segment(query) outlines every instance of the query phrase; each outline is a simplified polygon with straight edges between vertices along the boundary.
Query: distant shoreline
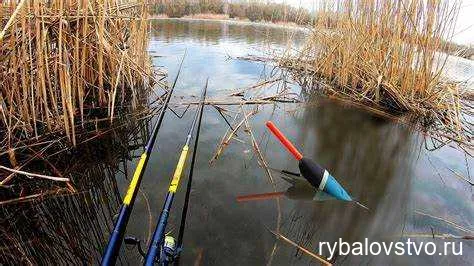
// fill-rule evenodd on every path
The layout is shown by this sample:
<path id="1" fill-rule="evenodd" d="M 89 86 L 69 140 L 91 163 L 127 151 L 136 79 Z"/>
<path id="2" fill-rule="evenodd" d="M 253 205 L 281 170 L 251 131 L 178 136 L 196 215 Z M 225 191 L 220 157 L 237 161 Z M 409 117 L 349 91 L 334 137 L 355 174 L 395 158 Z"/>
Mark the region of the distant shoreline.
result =
<path id="1" fill-rule="evenodd" d="M 262 21 L 254 22 L 247 19 L 242 19 L 225 17 L 224 15 L 211 17 L 207 16 L 209 14 L 200 14 L 193 16 L 179 17 L 177 18 L 160 15 L 151 15 L 148 20 L 165 20 L 188 21 L 207 21 L 232 23 L 246 25 L 256 25 L 272 27 L 304 31 L 309 31 L 311 30 L 307 27 L 293 23 L 288 23 L 280 22 L 282 23 L 277 23 Z M 200 15 L 207 15 L 205 16 L 198 16 Z"/>
<path id="2" fill-rule="evenodd" d="M 281 22 L 278 23 L 262 21 L 256 21 L 254 22 L 247 19 L 231 18 L 225 15 L 221 14 L 198 14 L 191 16 L 179 17 L 175 18 L 164 15 L 150 15 L 149 20 L 165 20 L 188 21 L 208 21 L 232 23 L 246 25 L 256 25 L 263 26 L 286 29 L 297 30 L 305 32 L 309 32 L 311 29 L 307 27 L 293 23 L 289 23 Z M 450 43 L 447 48 L 444 52 L 450 55 L 455 56 L 469 60 L 474 60 L 474 47 L 470 47 L 454 43 Z"/>

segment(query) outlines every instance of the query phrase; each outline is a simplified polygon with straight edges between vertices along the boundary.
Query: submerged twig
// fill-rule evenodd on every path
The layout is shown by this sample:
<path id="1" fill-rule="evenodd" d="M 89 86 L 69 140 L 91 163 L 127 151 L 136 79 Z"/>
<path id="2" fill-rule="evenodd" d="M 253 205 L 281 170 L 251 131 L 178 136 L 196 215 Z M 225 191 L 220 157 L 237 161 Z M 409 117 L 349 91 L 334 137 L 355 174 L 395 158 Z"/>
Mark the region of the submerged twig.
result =
<path id="1" fill-rule="evenodd" d="M 470 234 L 474 234 L 474 230 L 469 229 L 459 225 L 453 222 L 443 218 L 431 215 L 427 213 L 417 210 L 415 210 L 414 213 L 424 216 L 429 217 L 436 220 L 441 221 L 451 226 L 460 231 L 465 232 Z"/>
<path id="2" fill-rule="evenodd" d="M 14 173 L 24 175 L 30 177 L 34 177 L 46 179 L 54 181 L 63 182 L 68 182 L 71 180 L 68 178 L 64 178 L 51 176 L 38 174 L 28 172 L 19 170 L 12 169 L 4 166 L 0 166 L 0 169 L 6 170 L 11 172 Z"/>
<path id="3" fill-rule="evenodd" d="M 318 255 L 299 245 L 286 237 L 280 233 L 275 232 L 269 229 L 268 229 L 271 233 L 275 235 L 278 239 L 281 239 L 293 246 L 304 253 L 314 258 L 324 265 L 332 265 L 331 263 L 322 257 Z"/>
<path id="4" fill-rule="evenodd" d="M 246 117 L 253 115 L 257 112 L 256 111 L 246 114 L 244 117 L 240 122 L 233 126 L 233 129 L 231 130 L 228 129 L 226 132 L 217 148 L 216 152 L 215 153 L 209 162 L 209 164 L 213 164 L 219 157 L 222 154 L 226 147 L 230 142 L 233 138 L 235 134 L 241 127 L 244 124 Z M 237 117 L 237 114 L 235 118 L 234 121 Z"/>

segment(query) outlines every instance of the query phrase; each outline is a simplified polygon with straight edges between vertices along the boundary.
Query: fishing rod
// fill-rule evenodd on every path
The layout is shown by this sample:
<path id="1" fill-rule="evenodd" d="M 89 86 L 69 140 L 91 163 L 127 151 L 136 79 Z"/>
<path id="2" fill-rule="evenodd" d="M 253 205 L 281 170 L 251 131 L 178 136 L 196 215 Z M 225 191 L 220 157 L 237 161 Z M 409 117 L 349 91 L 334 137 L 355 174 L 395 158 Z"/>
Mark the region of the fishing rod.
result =
<path id="1" fill-rule="evenodd" d="M 177 74 L 170 89 L 167 93 L 158 117 L 158 120 L 154 127 L 151 135 L 137 165 L 132 179 L 130 183 L 120 209 L 119 214 L 105 250 L 102 257 L 101 265 L 115 265 L 123 240 L 126 227 L 128 223 L 139 188 L 141 181 L 154 145 L 165 114 L 173 92 L 180 74 L 186 53 L 186 50 L 180 62 Z"/>
<path id="2" fill-rule="evenodd" d="M 199 138 L 203 113 L 201 110 L 199 117 L 198 124 L 196 132 L 196 136 L 194 140 L 193 152 L 189 171 L 185 197 L 184 203 L 181 216 L 180 228 L 179 231 L 177 244 L 178 250 L 182 250 L 182 245 L 186 223 L 187 214 L 189 202 L 190 195 L 192 186 L 194 167 L 196 159 L 196 155 L 198 148 Z M 179 265 L 180 253 L 179 252 L 174 265 Z M 204 107 L 205 96 L 202 103 Z M 206 87 L 208 82 L 206 81 Z"/>
<path id="3" fill-rule="evenodd" d="M 297 149 L 271 121 L 267 121 L 266 125 L 272 133 L 281 143 L 293 156 L 299 163 L 299 167 L 301 175 L 314 187 L 329 194 L 337 199 L 344 201 L 354 202 L 358 205 L 366 209 L 369 209 L 351 197 L 346 191 L 328 171 L 320 166 L 312 160 L 304 157 Z"/>
<path id="4" fill-rule="evenodd" d="M 174 196 L 178 188 L 183 169 L 186 161 L 190 143 L 194 129 L 199 118 L 199 122 L 198 129 L 200 126 L 208 84 L 208 79 L 202 91 L 199 107 L 195 114 L 188 134 L 180 156 L 172 179 L 168 191 L 157 225 L 156 225 L 152 240 L 148 248 L 146 256 L 145 265 L 152 266 L 157 259 L 161 265 L 167 265 L 174 260 L 177 256 L 175 241 L 172 236 L 165 236 L 165 231 Z M 193 158 L 195 155 L 196 145 L 193 152 Z"/>

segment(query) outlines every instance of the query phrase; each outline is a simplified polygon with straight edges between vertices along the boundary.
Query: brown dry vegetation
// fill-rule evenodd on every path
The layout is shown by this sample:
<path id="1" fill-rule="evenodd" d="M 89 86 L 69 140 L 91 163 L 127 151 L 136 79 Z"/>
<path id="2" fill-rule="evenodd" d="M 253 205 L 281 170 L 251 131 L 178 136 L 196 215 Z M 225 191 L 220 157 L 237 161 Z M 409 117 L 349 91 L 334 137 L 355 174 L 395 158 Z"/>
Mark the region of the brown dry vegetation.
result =
<path id="1" fill-rule="evenodd" d="M 464 117 L 472 114 L 472 106 L 458 84 L 446 82 L 441 74 L 447 55 L 438 52 L 444 50 L 446 44 L 443 40 L 448 40 L 453 33 L 459 7 L 459 1 L 429 0 L 363 0 L 359 1 L 345 0 L 323 1 L 319 7 L 318 14 L 313 30 L 305 45 L 298 55 L 287 56 L 281 61 L 282 65 L 292 70 L 296 77 L 309 92 L 321 91 L 328 95 L 351 100 L 392 115 L 411 114 L 422 118 L 423 125 L 432 125 L 443 138 L 472 146 L 472 126 Z M 321 87 L 321 80 L 328 86 Z"/>
<path id="2" fill-rule="evenodd" d="M 37 138 L 45 133 L 62 129 L 72 144 L 76 144 L 76 124 L 86 123 L 88 113 L 94 108 L 101 107 L 106 112 L 105 116 L 112 119 L 115 107 L 123 102 L 123 98 L 131 98 L 130 103 L 135 106 L 137 102 L 137 88 L 145 88 L 150 86 L 153 77 L 150 62 L 146 52 L 147 42 L 147 22 L 146 1 L 138 2 L 132 1 L 118 2 L 114 0 L 96 1 L 85 0 L 69 1 L 56 0 L 50 1 L 35 0 L 31 1 L 3 1 L 0 11 L 0 90 L 0 129 L 7 129 L 5 139 L 2 139 L 2 146 L 10 147 L 15 137 L 29 138 L 33 137 Z"/>
<path id="3" fill-rule="evenodd" d="M 0 190 L 0 196 L 10 195 L 23 196 L 32 193 L 43 193 L 43 187 L 48 189 L 57 185 L 61 187 L 67 186 L 70 191 L 74 191 L 74 183 L 68 170 L 58 167 L 58 162 L 63 158 L 77 153 L 81 144 L 99 139 L 130 127 L 133 118 L 148 116 L 153 110 L 148 108 L 151 89 L 155 85 L 165 89 L 165 84 L 161 81 L 166 74 L 153 70 L 147 51 L 148 40 L 147 1 L 128 0 L 124 1 L 106 0 L 99 1 L 83 0 L 30 0 L 4 1 L 0 4 Z M 12 191 L 12 187 L 24 186 L 31 180 L 45 185 L 28 191 Z"/>

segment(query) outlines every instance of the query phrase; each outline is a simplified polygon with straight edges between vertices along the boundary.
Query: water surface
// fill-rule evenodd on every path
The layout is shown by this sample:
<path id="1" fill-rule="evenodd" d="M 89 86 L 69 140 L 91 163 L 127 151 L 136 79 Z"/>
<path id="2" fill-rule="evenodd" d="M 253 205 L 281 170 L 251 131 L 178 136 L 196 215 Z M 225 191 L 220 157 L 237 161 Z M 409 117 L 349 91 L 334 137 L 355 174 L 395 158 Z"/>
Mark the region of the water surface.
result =
<path id="1" fill-rule="evenodd" d="M 297 171 L 297 164 L 266 130 L 263 123 L 272 119 L 304 153 L 331 171 L 347 189 L 353 195 L 370 208 L 370 213 L 353 204 L 333 200 L 319 202 L 302 195 L 281 198 L 281 234 L 316 252 L 320 241 L 334 242 L 341 238 L 346 241 L 387 241 L 406 240 L 406 236 L 414 234 L 441 234 L 466 235 L 446 223 L 420 213 L 424 213 L 443 218 L 473 230 L 474 210 L 472 189 L 452 173 L 451 169 L 467 177 L 467 170 L 473 161 L 449 146 L 433 152 L 425 150 L 423 137 L 403 126 L 391 123 L 358 110 L 323 100 L 317 100 L 317 104 L 304 108 L 296 104 L 269 105 L 259 108 L 259 113 L 249 120 L 268 164 L 274 168 Z M 182 254 L 183 265 L 189 265 L 199 260 L 202 265 L 264 265 L 271 260 L 274 265 L 305 265 L 318 263 L 284 242 L 277 241 L 270 231 L 276 228 L 278 214 L 276 200 L 236 203 L 236 196 L 255 193 L 274 192 L 273 187 L 250 145 L 233 141 L 218 160 L 210 167 L 209 162 L 227 127 L 214 108 L 206 107 L 203 122 Z M 152 38 L 149 49 L 154 56 L 154 65 L 168 67 L 171 77 L 175 75 L 180 56 L 187 49 L 183 72 L 178 84 L 174 101 L 179 101 L 179 96 L 198 95 L 207 77 L 210 77 L 209 97 L 218 97 L 226 89 L 244 87 L 257 82 L 273 69 L 263 64 L 228 58 L 252 54 L 257 55 L 269 52 L 270 48 L 282 49 L 290 42 L 297 46 L 304 33 L 270 27 L 219 22 L 157 20 L 152 25 Z M 142 185 L 143 191 L 147 192 L 153 223 L 160 212 L 170 178 L 193 113 L 189 112 L 181 120 L 168 113 Z M 464 256 L 340 256 L 335 260 L 339 264 L 403 265 L 407 263 L 422 265 L 469 265 L 474 258 L 472 242 L 464 241 Z M 143 198 L 139 197 L 127 232 L 145 239 L 148 233 L 148 212 Z M 177 235 L 185 189 L 183 185 L 175 202 L 168 228 L 173 234 Z M 291 186 L 274 172 L 273 176 L 277 191 L 285 191 Z M 140 260 L 135 251 L 127 251 L 126 259 L 133 264 Z M 248 135 L 239 130 L 239 138 L 248 141 Z M 463 76 L 468 71 L 473 75 L 473 67 L 467 70 L 463 63 Z M 119 180 L 123 192 L 127 183 Z M 240 107 L 225 107 L 238 112 Z M 249 106 L 244 108 L 248 112 L 256 107 Z M 429 241 L 425 237 L 416 241 Z M 276 249 L 271 259 L 275 243 Z"/>
<path id="2" fill-rule="evenodd" d="M 205 107 L 184 241 L 181 265 L 267 265 L 317 265 L 316 261 L 285 242 L 276 239 L 270 231 L 279 228 L 282 235 L 316 253 L 320 242 L 352 241 L 403 241 L 415 234 L 423 234 L 429 237 L 411 238 L 419 242 L 430 240 L 430 234 L 472 235 L 474 230 L 474 198 L 472 188 L 454 173 L 468 178 L 474 161 L 457 150 L 447 146 L 435 151 L 427 151 L 422 135 L 405 127 L 323 98 L 315 98 L 310 106 L 292 103 L 260 106 L 256 115 L 248 119 L 267 164 L 273 168 L 297 171 L 297 163 L 268 132 L 264 125 L 267 120 L 273 120 L 306 156 L 312 158 L 329 170 L 352 195 L 371 209 L 367 211 L 354 204 L 334 200 L 316 201 L 308 190 L 294 187 L 273 171 L 273 183 L 258 162 L 246 132 L 240 130 L 237 137 L 245 143 L 233 140 L 215 163 L 209 162 L 228 127 L 216 110 L 210 106 Z M 304 38 L 304 32 L 275 27 L 225 22 L 157 20 L 150 25 L 152 36 L 149 48 L 155 66 L 168 68 L 170 80 L 176 75 L 181 56 L 188 51 L 172 102 L 178 113 L 184 110 L 180 102 L 196 99 L 209 76 L 209 99 L 217 99 L 228 93 L 228 89 L 245 87 L 268 77 L 275 69 L 263 63 L 232 59 L 239 56 L 268 54 L 275 50 L 282 50 L 290 44 L 297 48 Z M 36 206 L 33 214 L 57 213 L 48 219 L 31 220 L 45 236 L 58 236 L 47 242 L 49 249 L 55 249 L 54 260 L 67 264 L 92 264 L 98 262 L 112 226 L 112 219 L 119 198 L 123 197 L 143 146 L 144 140 L 128 148 L 132 153 L 103 159 L 115 166 L 91 171 L 106 180 L 93 191 L 72 201 L 56 200 Z M 126 234 L 136 236 L 144 242 L 149 238 L 162 207 L 170 180 L 195 110 L 191 108 L 180 120 L 171 111 L 167 113 L 142 183 Z M 471 265 L 474 258 L 472 241 L 463 241 L 463 256 L 338 256 L 334 262 L 343 265 Z M 10 258 L 9 253 L 38 257 L 33 251 L 40 239 L 19 232 L 21 245 L 1 249 L 2 258 Z M 175 200 L 166 231 L 177 237 L 187 179 L 185 175 Z M 287 195 L 279 199 L 280 209 L 275 199 L 237 203 L 236 196 L 285 190 Z M 450 75 L 468 79 L 474 74 L 472 62 L 450 63 Z M 123 247 L 119 263 L 134 265 L 142 263 L 137 250 Z M 12 222 L 5 229 L 22 231 L 14 226 L 15 212 L 7 212 Z M 243 110 L 238 106 L 224 106 L 231 116 Z M 63 207 L 70 211 L 63 217 L 56 212 Z M 439 217 L 461 226 L 463 230 L 434 217 Z M 246 106 L 242 109 L 249 114 L 256 106 Z M 65 224 L 78 224 L 70 231 Z M 51 264 L 52 257 L 41 261 Z M 288 84 L 297 92 L 298 86 Z M 141 139 L 146 139 L 145 133 L 141 133 Z M 100 164 L 100 158 L 91 157 Z M 443 240 L 436 241 L 441 248 Z M 88 220 L 81 224 L 81 217 Z"/>

